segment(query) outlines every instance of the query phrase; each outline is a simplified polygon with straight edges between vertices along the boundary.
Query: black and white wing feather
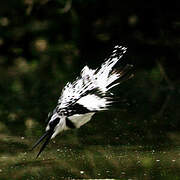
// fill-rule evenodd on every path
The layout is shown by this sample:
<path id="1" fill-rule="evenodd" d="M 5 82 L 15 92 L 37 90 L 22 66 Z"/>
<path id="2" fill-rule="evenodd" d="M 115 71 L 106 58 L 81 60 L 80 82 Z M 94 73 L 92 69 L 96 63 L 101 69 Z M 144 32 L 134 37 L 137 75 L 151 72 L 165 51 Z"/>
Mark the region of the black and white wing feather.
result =
<path id="1" fill-rule="evenodd" d="M 80 76 L 74 82 L 66 84 L 58 101 L 58 111 L 62 111 L 63 109 L 67 112 L 74 114 L 79 110 L 83 112 L 94 112 L 102 110 L 106 110 L 110 106 L 113 101 L 112 94 L 109 90 L 115 86 L 121 83 L 121 78 L 126 77 L 127 80 L 132 74 L 128 72 L 132 69 L 132 65 L 126 65 L 119 71 L 112 69 L 115 65 L 121 58 L 126 51 L 127 48 L 120 46 L 115 46 L 113 51 L 109 58 L 102 64 L 100 68 L 95 69 L 91 69 L 86 65 L 82 70 Z"/>

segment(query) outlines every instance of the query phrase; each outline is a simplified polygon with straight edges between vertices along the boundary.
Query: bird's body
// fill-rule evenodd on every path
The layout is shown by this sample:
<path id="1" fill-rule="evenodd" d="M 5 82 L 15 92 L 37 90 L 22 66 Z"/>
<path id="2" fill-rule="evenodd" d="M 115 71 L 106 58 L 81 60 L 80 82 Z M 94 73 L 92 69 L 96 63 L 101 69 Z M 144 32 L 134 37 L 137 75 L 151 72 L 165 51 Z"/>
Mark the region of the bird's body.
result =
<path id="1" fill-rule="evenodd" d="M 108 59 L 107 58 L 100 68 L 94 69 L 90 69 L 87 65 L 83 68 L 79 77 L 75 81 L 71 83 L 67 83 L 62 92 L 57 105 L 53 112 L 48 115 L 48 124 L 46 128 L 46 132 L 40 139 L 33 147 L 33 148 L 37 146 L 46 136 L 47 139 L 40 150 L 37 156 L 40 154 L 50 139 L 54 138 L 58 134 L 62 131 L 66 130 L 80 127 L 89 121 L 94 114 L 98 111 L 107 110 L 112 104 L 114 100 L 113 92 L 110 92 L 110 89 L 116 86 L 121 83 L 124 78 L 127 79 L 132 76 L 131 70 L 133 65 L 126 64 L 122 69 L 118 71 L 112 69 L 115 65 L 121 58 L 126 51 L 126 48 L 121 46 L 115 46 L 113 51 Z"/>

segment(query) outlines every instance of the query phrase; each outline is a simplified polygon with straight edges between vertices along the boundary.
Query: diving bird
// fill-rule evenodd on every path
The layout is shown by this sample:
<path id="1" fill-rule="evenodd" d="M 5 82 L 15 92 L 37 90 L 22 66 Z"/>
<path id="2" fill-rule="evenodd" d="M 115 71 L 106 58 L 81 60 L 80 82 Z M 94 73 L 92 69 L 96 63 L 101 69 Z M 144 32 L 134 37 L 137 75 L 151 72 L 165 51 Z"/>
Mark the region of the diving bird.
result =
<path id="1" fill-rule="evenodd" d="M 116 99 L 114 95 L 110 90 L 114 87 L 118 85 L 125 80 L 126 80 L 133 76 L 132 69 L 133 66 L 129 64 L 124 65 L 119 69 L 113 68 L 126 52 L 127 48 L 122 46 L 116 45 L 109 56 L 102 64 L 99 68 L 91 69 L 86 65 L 81 71 L 80 76 L 75 79 L 72 83 L 68 82 L 63 89 L 61 95 L 55 108 L 52 112 L 48 114 L 48 121 L 45 133 L 34 145 L 32 148 L 33 150 L 43 139 L 47 138 L 46 139 L 39 152 L 36 157 L 38 157 L 44 149 L 50 140 L 52 139 L 62 131 L 70 129 L 79 128 L 83 125 L 89 121 L 96 112 L 104 110 L 108 110 L 115 100 Z"/>

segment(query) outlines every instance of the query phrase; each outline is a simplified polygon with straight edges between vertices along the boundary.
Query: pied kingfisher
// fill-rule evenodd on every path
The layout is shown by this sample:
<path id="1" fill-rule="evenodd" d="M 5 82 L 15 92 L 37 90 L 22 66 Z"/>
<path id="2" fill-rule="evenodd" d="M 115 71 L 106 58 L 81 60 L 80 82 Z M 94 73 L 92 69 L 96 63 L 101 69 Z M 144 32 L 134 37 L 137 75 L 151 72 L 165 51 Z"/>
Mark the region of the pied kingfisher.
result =
<path id="1" fill-rule="evenodd" d="M 114 70 L 113 68 L 115 65 L 121 58 L 125 52 L 126 52 L 127 48 L 120 46 L 115 46 L 112 53 L 110 55 L 100 67 L 96 69 L 91 69 L 87 66 L 84 67 L 81 72 L 79 77 L 77 77 L 75 81 L 71 83 L 68 82 L 63 89 L 60 97 L 57 104 L 56 108 L 52 112 L 48 114 L 48 122 L 45 134 L 36 142 L 32 148 L 33 149 L 45 138 L 47 138 L 40 150 L 36 157 L 38 157 L 48 143 L 50 139 L 53 139 L 56 135 L 65 130 L 76 128 L 79 128 L 90 120 L 93 115 L 98 111 L 107 110 L 111 106 L 115 99 L 112 92 L 110 92 L 110 89 L 118 85 L 124 80 L 128 79 L 133 76 L 132 71 L 132 65 L 127 64 L 123 66 L 120 70 Z"/>

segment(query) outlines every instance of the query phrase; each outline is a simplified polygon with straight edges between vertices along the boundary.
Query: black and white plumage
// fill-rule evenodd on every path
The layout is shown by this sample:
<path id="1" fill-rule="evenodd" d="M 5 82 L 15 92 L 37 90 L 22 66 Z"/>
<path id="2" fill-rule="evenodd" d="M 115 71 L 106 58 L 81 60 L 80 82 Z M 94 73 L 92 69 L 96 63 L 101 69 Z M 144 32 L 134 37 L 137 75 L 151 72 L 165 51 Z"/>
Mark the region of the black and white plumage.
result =
<path id="1" fill-rule="evenodd" d="M 71 83 L 67 83 L 62 92 L 57 105 L 53 112 L 48 114 L 48 122 L 45 133 L 35 144 L 32 149 L 33 149 L 45 138 L 47 138 L 45 142 L 41 148 L 37 156 L 38 157 L 45 147 L 49 141 L 51 139 L 61 132 L 65 130 L 76 128 L 80 127 L 89 121 L 94 114 L 98 111 L 107 110 L 112 104 L 114 100 L 113 92 L 110 92 L 111 88 L 115 87 L 123 81 L 123 79 L 129 79 L 132 75 L 132 65 L 127 64 L 122 68 L 118 71 L 113 69 L 115 65 L 121 58 L 125 52 L 126 52 L 127 48 L 120 46 L 115 46 L 113 51 L 108 59 L 106 59 L 104 63 L 99 68 L 95 69 L 91 69 L 87 66 L 84 67 L 81 72 L 79 77 L 75 81 Z"/>

